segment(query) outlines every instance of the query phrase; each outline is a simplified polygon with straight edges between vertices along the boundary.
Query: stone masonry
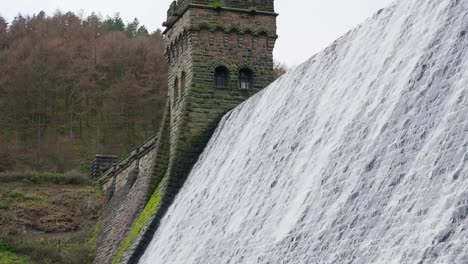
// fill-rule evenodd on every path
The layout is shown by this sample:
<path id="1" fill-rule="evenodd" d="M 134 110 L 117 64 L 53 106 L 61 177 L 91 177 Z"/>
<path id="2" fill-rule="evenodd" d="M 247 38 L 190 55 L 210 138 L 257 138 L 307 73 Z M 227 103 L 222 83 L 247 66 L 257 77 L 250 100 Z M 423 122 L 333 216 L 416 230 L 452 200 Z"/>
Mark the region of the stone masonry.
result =
<path id="1" fill-rule="evenodd" d="M 95 178 L 97 178 L 101 176 L 106 172 L 118 162 L 118 158 L 117 156 L 109 155 L 96 155 L 92 162 L 91 169 L 91 176 Z"/>
<path id="2" fill-rule="evenodd" d="M 156 152 L 155 147 L 156 136 L 132 152 L 129 157 L 111 168 L 98 180 L 105 193 L 105 205 L 104 210 L 101 216 L 102 228 L 101 234 L 98 243 L 98 250 L 95 263 L 99 264 L 104 263 L 110 263 L 118 248 L 136 217 L 142 210 L 148 198 L 149 186 L 152 178 L 153 162 Z"/>
<path id="3" fill-rule="evenodd" d="M 137 175 L 136 183 L 131 187 L 118 183 L 118 179 L 131 177 L 129 173 L 121 171 L 121 176 L 113 175 L 103 182 L 103 186 L 115 185 L 128 194 L 117 196 L 113 201 L 111 208 L 117 208 L 119 204 L 126 213 L 113 212 L 115 220 L 107 221 L 104 227 L 108 246 L 99 245 L 98 256 L 105 256 L 95 263 L 103 264 L 110 263 L 120 244 L 119 254 L 113 259 L 113 263 L 137 263 L 153 236 L 162 218 L 206 145 L 222 116 L 273 82 L 273 49 L 277 38 L 276 29 L 276 16 L 272 0 L 181 0 L 173 2 L 168 11 L 167 21 L 164 23 L 166 39 L 166 58 L 169 65 L 169 96 L 163 121 L 151 155 L 151 171 L 150 176 Z M 131 228 L 128 223 L 135 222 L 137 217 L 142 211 L 147 215 L 141 204 L 146 203 L 159 184 L 163 191 L 162 197 L 157 208 L 150 212 L 152 216 L 147 226 L 141 230 L 137 239 L 131 243 L 132 248 L 126 248 L 123 242 L 123 236 L 127 234 L 127 243 L 129 239 L 129 229 L 135 229 L 136 223 Z M 139 202 L 135 205 L 132 193 L 134 188 L 139 188 Z M 111 225 L 124 221 L 125 225 L 117 231 Z M 242 73 L 247 73 L 248 79 L 242 78 Z M 220 75 L 222 80 L 221 85 L 216 80 Z M 137 184 L 141 176 L 146 179 Z M 133 206 L 137 208 L 128 209 Z"/>
<path id="4" fill-rule="evenodd" d="M 104 191 L 106 200 L 104 209 L 100 219 L 102 230 L 98 242 L 98 247 L 96 257 L 93 263 L 100 264 L 114 263 L 114 260 L 122 243 L 128 235 L 130 229 L 135 223 L 167 169 L 169 158 L 169 124 L 170 108 L 168 103 L 165 109 L 165 114 L 162 121 L 163 125 L 157 135 L 150 139 L 145 143 L 130 153 L 129 157 L 112 167 L 103 175 L 99 179 L 99 183 Z"/>

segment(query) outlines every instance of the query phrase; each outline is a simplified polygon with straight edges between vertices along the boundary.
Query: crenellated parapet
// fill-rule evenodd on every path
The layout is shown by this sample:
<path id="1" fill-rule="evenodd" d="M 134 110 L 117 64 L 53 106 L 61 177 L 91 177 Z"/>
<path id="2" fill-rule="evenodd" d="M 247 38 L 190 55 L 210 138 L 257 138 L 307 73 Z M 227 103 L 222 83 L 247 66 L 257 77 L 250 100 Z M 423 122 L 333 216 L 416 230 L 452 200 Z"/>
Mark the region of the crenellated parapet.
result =
<path id="1" fill-rule="evenodd" d="M 189 6 L 192 1 L 190 0 L 179 0 L 177 1 L 173 1 L 170 6 L 167 12 L 167 20 L 162 25 L 167 27 L 173 25 L 187 10 Z"/>
<path id="2" fill-rule="evenodd" d="M 253 15 L 258 14 L 262 15 L 277 16 L 274 10 L 274 5 L 273 0 L 180 0 L 176 1 L 173 1 L 167 12 L 167 20 L 162 24 L 167 28 L 166 32 L 191 8 L 207 9 L 214 10 L 218 12 L 224 11 L 246 13 Z"/>

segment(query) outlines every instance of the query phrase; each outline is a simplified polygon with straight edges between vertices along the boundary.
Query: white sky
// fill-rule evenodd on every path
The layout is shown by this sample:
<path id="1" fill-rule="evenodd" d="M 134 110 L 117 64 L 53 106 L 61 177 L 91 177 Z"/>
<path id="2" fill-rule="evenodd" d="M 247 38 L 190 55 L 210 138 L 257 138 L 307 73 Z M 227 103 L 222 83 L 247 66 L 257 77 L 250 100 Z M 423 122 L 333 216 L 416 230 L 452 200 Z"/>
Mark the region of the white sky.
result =
<path id="1" fill-rule="evenodd" d="M 290 65 L 297 65 L 327 46 L 339 37 L 372 15 L 379 9 L 388 5 L 394 0 L 275 0 L 276 12 L 280 14 L 278 18 L 278 33 L 279 37 L 275 51 L 275 58 L 279 61 Z M 24 15 L 37 13 L 42 10 L 51 15 L 56 10 L 79 12 L 84 10 L 84 14 L 89 14 L 92 10 L 104 16 L 108 15 L 113 16 L 117 11 L 125 21 L 132 21 L 135 17 L 151 31 L 162 28 L 161 24 L 165 19 L 167 9 L 172 0 L 59 0 L 0 0 L 0 14 L 10 21 L 19 13 Z"/>

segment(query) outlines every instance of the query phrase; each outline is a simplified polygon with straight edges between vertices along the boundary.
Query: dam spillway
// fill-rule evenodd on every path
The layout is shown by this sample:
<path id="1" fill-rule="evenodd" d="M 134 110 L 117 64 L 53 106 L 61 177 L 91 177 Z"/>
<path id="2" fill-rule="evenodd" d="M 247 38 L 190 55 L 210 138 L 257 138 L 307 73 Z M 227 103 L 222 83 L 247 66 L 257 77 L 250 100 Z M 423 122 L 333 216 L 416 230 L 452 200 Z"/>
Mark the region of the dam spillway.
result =
<path id="1" fill-rule="evenodd" d="M 160 225 L 140 263 L 188 264 L 368 263 L 468 263 L 468 2 L 464 0 L 405 0 L 393 3 L 316 55 L 284 76 L 225 116 Z"/>

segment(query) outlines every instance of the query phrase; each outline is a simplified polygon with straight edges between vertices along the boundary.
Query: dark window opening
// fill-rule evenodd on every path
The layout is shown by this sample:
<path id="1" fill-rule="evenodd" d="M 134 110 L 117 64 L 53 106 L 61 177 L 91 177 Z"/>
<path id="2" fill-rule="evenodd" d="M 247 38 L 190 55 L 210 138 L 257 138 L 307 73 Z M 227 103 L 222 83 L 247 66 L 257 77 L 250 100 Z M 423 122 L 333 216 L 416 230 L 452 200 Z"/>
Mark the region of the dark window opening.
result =
<path id="1" fill-rule="evenodd" d="M 181 89 L 180 96 L 182 99 L 183 94 L 184 95 L 186 88 L 186 73 L 184 72 L 182 72 L 181 79 Z"/>
<path id="2" fill-rule="evenodd" d="M 227 88 L 228 86 L 228 82 L 229 74 L 227 68 L 223 67 L 217 67 L 215 71 L 215 87 L 218 88 Z"/>
<path id="3" fill-rule="evenodd" d="M 243 90 L 247 90 L 252 88 L 252 72 L 248 69 L 244 69 L 239 72 L 239 89 Z"/>
<path id="4" fill-rule="evenodd" d="M 177 78 L 176 77 L 174 84 L 174 89 L 173 104 L 175 105 L 178 100 L 179 94 L 178 95 L 179 89 L 179 83 Z"/>

